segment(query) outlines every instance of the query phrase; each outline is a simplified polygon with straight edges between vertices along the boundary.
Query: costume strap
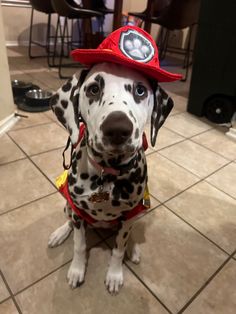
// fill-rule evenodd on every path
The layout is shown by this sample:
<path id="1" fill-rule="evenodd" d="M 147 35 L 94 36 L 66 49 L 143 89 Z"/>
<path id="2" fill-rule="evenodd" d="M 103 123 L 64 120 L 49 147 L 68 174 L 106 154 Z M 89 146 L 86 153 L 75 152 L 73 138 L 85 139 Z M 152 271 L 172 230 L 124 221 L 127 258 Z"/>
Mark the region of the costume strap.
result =
<path id="1" fill-rule="evenodd" d="M 63 167 L 66 171 L 67 170 L 71 167 L 72 162 L 73 146 L 71 143 L 71 140 L 69 136 L 67 142 L 65 149 L 64 149 L 62 154 L 63 158 Z M 65 157 L 65 152 L 66 152 L 70 145 L 71 145 L 70 160 L 69 164 L 66 164 Z"/>

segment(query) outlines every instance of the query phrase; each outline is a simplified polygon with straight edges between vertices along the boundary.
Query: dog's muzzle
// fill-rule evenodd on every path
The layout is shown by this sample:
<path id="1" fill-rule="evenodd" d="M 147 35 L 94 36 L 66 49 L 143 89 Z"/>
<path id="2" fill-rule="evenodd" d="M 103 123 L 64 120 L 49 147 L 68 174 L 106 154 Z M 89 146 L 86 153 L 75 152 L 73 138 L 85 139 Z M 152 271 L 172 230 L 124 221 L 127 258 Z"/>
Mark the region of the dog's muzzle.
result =
<path id="1" fill-rule="evenodd" d="M 133 125 L 129 118 L 128 118 L 126 114 L 121 111 L 116 111 L 109 114 L 104 121 L 101 126 L 101 130 L 103 133 L 103 143 L 106 145 L 111 144 L 109 145 L 115 146 L 122 145 L 126 143 L 128 141 L 132 134 L 133 130 Z"/>

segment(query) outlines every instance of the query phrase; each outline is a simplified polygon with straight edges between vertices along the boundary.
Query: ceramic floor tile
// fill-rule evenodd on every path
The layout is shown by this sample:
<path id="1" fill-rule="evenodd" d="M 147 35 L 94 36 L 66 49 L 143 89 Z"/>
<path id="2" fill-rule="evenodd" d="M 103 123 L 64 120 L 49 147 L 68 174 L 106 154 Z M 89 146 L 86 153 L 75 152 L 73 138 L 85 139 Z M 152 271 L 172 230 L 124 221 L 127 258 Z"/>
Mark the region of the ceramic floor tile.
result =
<path id="1" fill-rule="evenodd" d="M 164 127 L 162 127 L 159 131 L 157 136 L 156 143 L 156 144 L 152 149 L 156 150 L 160 150 L 161 149 L 179 142 L 185 139 L 181 136 L 169 130 Z M 148 125 L 145 130 L 146 130 L 146 133 L 149 144 L 151 147 L 150 134 L 150 130 L 151 126 L 149 125 Z"/>
<path id="2" fill-rule="evenodd" d="M 236 307 L 236 261 L 231 260 L 216 276 L 184 312 L 186 314 L 234 314 Z"/>
<path id="3" fill-rule="evenodd" d="M 9 293 L 1 276 L 0 277 L 0 302 L 1 302 L 7 298 L 9 297 Z"/>
<path id="4" fill-rule="evenodd" d="M 46 124 L 37 126 L 25 129 L 14 131 L 9 132 L 10 135 L 25 152 L 29 155 L 34 155 L 46 151 L 65 146 L 68 136 L 65 130 L 63 129 L 55 123 Z"/>
<path id="5" fill-rule="evenodd" d="M 111 296 L 106 290 L 104 284 L 104 280 L 107 267 L 111 252 L 104 247 L 95 247 L 90 251 L 87 271 L 84 284 L 79 288 L 72 290 L 67 286 L 66 277 L 69 265 L 67 265 L 36 284 L 20 294 L 16 298 L 21 309 L 24 314 L 63 314 L 82 313 L 87 314 L 102 313 L 106 314 L 111 313 L 117 314 L 126 313 L 132 313 L 141 314 L 145 313 L 156 314 L 163 314 L 167 312 L 160 304 L 144 287 L 132 274 L 125 266 L 124 269 L 124 285 L 117 296 Z"/>
<path id="6" fill-rule="evenodd" d="M 166 205 L 180 216 L 229 253 L 232 253 L 236 248 L 235 240 L 236 236 L 236 201 L 227 195 L 205 182 L 200 182 L 180 195 L 167 202 Z"/>
<path id="7" fill-rule="evenodd" d="M 0 164 L 1 164 L 16 160 L 26 157 L 25 155 L 18 147 L 7 135 L 8 134 L 3 134 L 0 138 L 0 144 L 1 148 L 0 153 Z"/>
<path id="8" fill-rule="evenodd" d="M 134 236 L 137 242 L 141 244 L 141 261 L 140 265 L 135 265 L 130 262 L 127 263 L 133 270 L 144 282 L 173 313 L 177 313 L 193 295 L 219 267 L 227 257 L 225 254 L 168 210 L 162 206 L 148 214 L 138 222 L 134 231 Z"/>
<path id="9" fill-rule="evenodd" d="M 236 165 L 235 163 L 231 163 L 220 170 L 208 178 L 206 180 L 226 193 L 231 195 L 232 197 L 236 198 L 236 187 L 235 189 L 236 183 Z"/>
<path id="10" fill-rule="evenodd" d="M 205 148 L 188 140 L 183 142 L 182 142 L 160 151 L 160 154 L 164 156 L 198 176 L 202 178 L 205 177 L 218 169 L 227 163 L 229 161 L 224 158 L 213 152 L 212 152 Z"/>
<path id="11" fill-rule="evenodd" d="M 52 151 L 40 154 L 32 157 L 32 159 L 35 163 L 45 174 L 54 184 L 57 177 L 64 171 L 63 164 L 62 153 L 63 149 L 57 149 Z"/>
<path id="12" fill-rule="evenodd" d="M 5 215 L 0 216 L 0 251 L 5 253 L 0 258 L 0 266 L 9 285 L 14 293 L 24 288 L 61 265 L 71 259 L 73 254 L 73 237 L 71 236 L 65 243 L 58 247 L 52 249 L 47 247 L 48 239 L 50 234 L 63 224 L 66 220 L 63 210 L 65 202 L 62 196 L 57 193 L 37 201 L 13 211 Z M 89 247 L 100 240 L 90 228 L 88 231 L 88 241 Z"/>
<path id="13" fill-rule="evenodd" d="M 0 200 L 1 198 L 0 207 L 0 213 L 9 210 L 27 203 L 36 199 L 44 196 L 54 192 L 55 188 L 51 184 L 39 171 L 28 159 L 24 159 L 8 164 L 0 166 Z"/>
<path id="14" fill-rule="evenodd" d="M 163 202 L 167 201 L 167 200 L 183 190 L 184 190 L 199 180 L 199 178 L 182 168 L 163 157 L 158 153 L 154 153 L 147 157 L 148 169 L 148 182 L 150 193 L 160 201 Z"/>
<path id="15" fill-rule="evenodd" d="M 233 160 L 236 158 L 236 142 L 232 140 L 228 137 L 222 131 L 215 129 L 214 129 L 201 134 L 196 136 L 192 138 L 193 141 L 202 145 L 212 150 L 228 159 Z"/>
<path id="16" fill-rule="evenodd" d="M 0 305 L 0 314 L 19 314 L 19 313 L 16 308 L 12 300 L 10 299 L 6 301 L 1 304 Z"/>
<path id="17" fill-rule="evenodd" d="M 171 116 L 167 119 L 165 123 L 165 127 L 185 137 L 190 137 L 212 128 L 211 126 L 206 123 L 203 122 L 188 113 L 185 112 L 183 113 Z"/>
<path id="18" fill-rule="evenodd" d="M 52 121 L 43 113 L 32 113 L 19 110 L 17 110 L 18 113 L 22 115 L 26 116 L 26 118 L 23 117 L 15 124 L 11 130 L 16 130 L 33 126 L 48 123 Z"/>

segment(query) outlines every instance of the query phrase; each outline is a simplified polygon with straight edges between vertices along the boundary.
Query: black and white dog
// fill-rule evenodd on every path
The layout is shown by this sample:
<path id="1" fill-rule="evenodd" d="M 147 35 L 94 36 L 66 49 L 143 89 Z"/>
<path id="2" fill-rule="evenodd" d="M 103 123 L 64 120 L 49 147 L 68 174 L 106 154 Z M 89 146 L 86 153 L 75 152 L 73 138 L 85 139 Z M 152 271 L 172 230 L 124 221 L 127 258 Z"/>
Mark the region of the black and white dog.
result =
<path id="1" fill-rule="evenodd" d="M 117 293 L 123 282 L 122 262 L 131 233 L 133 225 L 138 215 L 129 215 L 130 212 L 142 202 L 147 182 L 147 166 L 143 146 L 143 134 L 145 125 L 151 120 L 151 145 L 155 145 L 158 130 L 162 125 L 173 107 L 173 102 L 153 78 L 152 82 L 137 71 L 124 66 L 110 63 L 98 63 L 88 70 L 82 70 L 76 74 L 54 95 L 51 103 L 53 111 L 59 120 L 68 131 L 71 142 L 75 147 L 72 157 L 72 166 L 68 173 L 68 192 L 75 207 L 92 219 L 91 225 L 100 227 L 109 225 L 114 226 L 114 221 L 117 222 L 118 233 L 106 276 L 105 283 L 109 293 Z M 85 229 L 87 222 L 82 216 L 72 209 L 71 205 L 68 201 L 65 210 L 70 219 L 50 236 L 49 247 L 54 247 L 62 243 L 74 228 L 74 256 L 68 272 L 69 285 L 74 288 L 84 281 L 86 262 L 86 252 Z M 140 253 L 138 245 L 134 243 L 130 259 L 135 263 L 140 262 Z M 78 145 L 80 128 L 79 123 L 81 117 L 86 127 L 83 137 Z"/>

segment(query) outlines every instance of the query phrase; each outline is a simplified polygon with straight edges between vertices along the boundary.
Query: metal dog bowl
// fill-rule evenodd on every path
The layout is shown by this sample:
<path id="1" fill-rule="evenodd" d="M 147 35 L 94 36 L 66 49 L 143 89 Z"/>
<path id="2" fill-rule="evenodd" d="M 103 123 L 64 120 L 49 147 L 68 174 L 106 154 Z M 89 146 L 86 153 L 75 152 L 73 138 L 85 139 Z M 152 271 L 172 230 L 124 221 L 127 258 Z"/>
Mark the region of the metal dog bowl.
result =
<path id="1" fill-rule="evenodd" d="M 34 89 L 26 92 L 25 97 L 25 104 L 32 109 L 36 109 L 34 111 L 37 109 L 40 109 L 36 111 L 39 111 L 47 110 L 49 107 L 50 100 L 53 94 L 52 92 L 44 90 L 38 89 L 40 90 Z"/>
<path id="2" fill-rule="evenodd" d="M 19 80 L 14 80 L 10 83 L 12 84 L 13 96 L 15 97 L 24 96 L 27 91 L 33 88 L 33 87 L 32 83 L 28 82 L 24 82 Z"/>

